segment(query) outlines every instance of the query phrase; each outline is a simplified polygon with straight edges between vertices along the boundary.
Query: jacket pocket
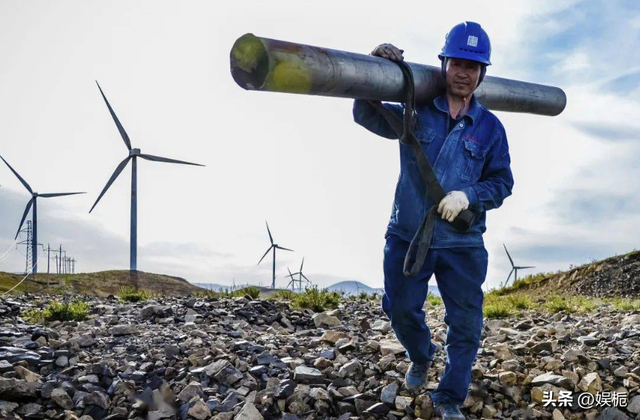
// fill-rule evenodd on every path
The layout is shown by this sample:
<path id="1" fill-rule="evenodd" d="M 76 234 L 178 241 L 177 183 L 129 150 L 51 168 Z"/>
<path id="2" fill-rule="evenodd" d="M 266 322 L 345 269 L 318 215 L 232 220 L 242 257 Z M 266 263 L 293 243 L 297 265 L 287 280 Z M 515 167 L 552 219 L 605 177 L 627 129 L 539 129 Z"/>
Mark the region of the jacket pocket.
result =
<path id="1" fill-rule="evenodd" d="M 427 154 L 432 143 L 437 134 L 436 130 L 428 127 L 418 128 L 414 133 L 414 135 L 419 142 L 425 154 Z M 409 152 L 411 156 L 408 161 L 410 165 L 415 166 L 417 165 L 414 153 L 416 153 L 412 150 Z"/>
<path id="2" fill-rule="evenodd" d="M 434 129 L 426 127 L 427 128 L 418 128 L 415 132 L 414 134 L 417 139 L 422 143 L 423 143 L 423 146 L 428 144 L 432 142 L 436 135 L 436 131 Z"/>
<path id="3" fill-rule="evenodd" d="M 475 182 L 480 178 L 484 164 L 485 163 L 488 150 L 488 147 L 469 139 L 463 139 L 464 144 L 464 148 L 462 151 L 462 155 L 457 166 L 459 175 L 462 180 L 467 181 Z"/>

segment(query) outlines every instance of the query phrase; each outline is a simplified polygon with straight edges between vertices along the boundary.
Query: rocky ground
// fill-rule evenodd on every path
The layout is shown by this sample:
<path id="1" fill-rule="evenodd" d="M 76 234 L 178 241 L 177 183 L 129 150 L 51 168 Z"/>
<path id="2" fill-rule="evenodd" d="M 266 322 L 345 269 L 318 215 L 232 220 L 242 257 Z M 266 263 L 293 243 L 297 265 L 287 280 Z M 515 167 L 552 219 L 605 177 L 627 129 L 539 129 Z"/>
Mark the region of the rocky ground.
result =
<path id="1" fill-rule="evenodd" d="M 152 302 L 120 303 L 116 299 L 88 297 L 93 311 L 88 321 L 53 323 L 45 327 L 26 323 L 19 317 L 22 310 L 42 306 L 48 297 L 22 296 L 0 301 L 0 419 L 210 419 L 229 420 L 280 419 L 433 419 L 429 391 L 434 389 L 444 368 L 445 351 L 440 350 L 424 391 L 412 396 L 401 384 L 409 363 L 377 301 L 344 301 L 337 310 L 320 313 L 292 310 L 287 303 L 248 299 L 166 298 Z M 470 418 L 640 419 L 640 313 L 619 313 L 600 308 L 590 315 L 570 315 L 529 312 L 517 318 L 485 321 L 482 346 L 473 371 L 473 385 L 462 412 Z M 603 396 L 605 392 L 625 393 L 628 402 L 612 403 L 604 399 L 589 409 L 579 408 L 577 398 L 583 391 Z M 426 307 L 435 342 L 444 343 L 446 327 L 443 322 L 443 307 Z M 572 396 L 564 407 L 543 406 L 544 391 L 569 390 Z"/>

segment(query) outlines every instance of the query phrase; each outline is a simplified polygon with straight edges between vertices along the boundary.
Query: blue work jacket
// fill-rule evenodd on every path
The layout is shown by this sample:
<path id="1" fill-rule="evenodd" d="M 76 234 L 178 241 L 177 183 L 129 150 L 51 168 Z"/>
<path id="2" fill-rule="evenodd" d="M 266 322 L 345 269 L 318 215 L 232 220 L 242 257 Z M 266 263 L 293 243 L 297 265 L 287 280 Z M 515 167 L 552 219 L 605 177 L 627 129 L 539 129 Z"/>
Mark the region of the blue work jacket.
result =
<path id="1" fill-rule="evenodd" d="M 484 246 L 483 234 L 486 230 L 486 211 L 501 206 L 505 198 L 512 194 L 514 181 L 510 166 L 510 158 L 506 134 L 503 126 L 497 117 L 472 96 L 468 111 L 449 132 L 449 121 L 448 102 L 444 94 L 430 102 L 416 107 L 417 125 L 414 132 L 433 167 L 437 177 L 445 192 L 460 190 L 465 193 L 469 201 L 469 208 L 477 217 L 469 230 L 463 232 L 456 229 L 439 214 L 435 225 L 431 248 L 442 248 Z M 435 204 L 426 191 L 426 186 L 420 175 L 411 145 L 398 142 L 400 154 L 400 171 L 387 234 L 394 234 L 407 241 L 411 241 L 430 207 Z M 399 138 L 384 118 L 371 104 L 364 100 L 354 100 L 353 115 L 355 121 L 375 134 L 390 139 Z M 382 105 L 391 110 L 401 118 L 404 105 L 386 103 Z"/>

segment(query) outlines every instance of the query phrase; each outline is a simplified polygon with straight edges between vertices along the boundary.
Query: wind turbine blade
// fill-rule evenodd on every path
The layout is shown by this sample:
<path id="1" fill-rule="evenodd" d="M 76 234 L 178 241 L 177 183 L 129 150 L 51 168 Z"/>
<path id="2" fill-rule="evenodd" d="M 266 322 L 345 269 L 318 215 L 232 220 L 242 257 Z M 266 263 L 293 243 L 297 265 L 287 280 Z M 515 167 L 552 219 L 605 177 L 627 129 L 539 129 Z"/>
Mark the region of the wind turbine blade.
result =
<path id="1" fill-rule="evenodd" d="M 114 121 L 120 133 L 127 148 L 130 150 L 132 149 L 131 143 L 127 133 L 122 125 L 119 120 L 111 106 L 103 92 L 99 84 L 96 79 L 96 83 L 105 102 Z"/>
<path id="2" fill-rule="evenodd" d="M 505 250 L 511 263 L 512 267 L 514 266 L 514 263 L 507 249 L 505 244 L 503 244 Z"/>
<path id="3" fill-rule="evenodd" d="M 27 204 L 21 220 L 15 237 L 14 239 L 17 239 L 23 224 L 32 205 L 34 200 L 35 200 L 35 196 L 29 200 Z"/>
<path id="4" fill-rule="evenodd" d="M 519 269 L 522 269 L 535 268 L 535 266 L 519 266 L 515 268 Z"/>
<path id="5" fill-rule="evenodd" d="M 278 245 L 276 245 L 276 248 L 283 250 L 294 252 L 294 250 L 282 247 Z"/>
<path id="6" fill-rule="evenodd" d="M 260 263 L 266 256 L 271 250 L 273 246 L 269 247 L 265 253 L 259 261 L 257 265 L 261 264 Z"/>
<path id="7" fill-rule="evenodd" d="M 40 194 L 38 195 L 39 197 L 48 198 L 64 196 L 82 194 L 86 194 L 86 192 L 71 192 L 67 193 L 50 193 Z"/>
<path id="8" fill-rule="evenodd" d="M 194 163 L 183 161 L 167 158 L 152 155 L 146 154 L 140 154 L 139 157 L 151 161 L 167 163 L 182 164 L 196 166 L 201 166 L 201 167 L 205 166 L 205 165 Z"/>
<path id="9" fill-rule="evenodd" d="M 129 161 L 130 157 L 129 156 L 126 158 L 119 164 L 99 196 L 89 212 L 90 214 L 92 211 L 109 188 L 125 167 Z"/>
<path id="10" fill-rule="evenodd" d="M 303 278 L 309 282 L 311 281 L 303 274 L 301 272 L 300 274 Z"/>
<path id="11" fill-rule="evenodd" d="M 293 275 L 290 270 L 288 266 L 287 269 L 289 273 L 290 274 L 286 277 L 290 277 L 293 278 Z"/>
<path id="12" fill-rule="evenodd" d="M 303 267 L 304 263 L 304 256 L 301 263 L 301 266 L 299 271 L 302 272 Z"/>
<path id="13" fill-rule="evenodd" d="M 265 221 L 269 236 L 271 244 L 273 245 L 274 241 L 273 243 L 273 238 L 269 228 L 268 222 Z"/>
<path id="14" fill-rule="evenodd" d="M 503 284 L 502 287 L 508 286 L 507 285 L 509 280 L 515 269 L 516 268 L 512 268 L 512 269 L 509 274 L 507 278 Z"/>
<path id="15" fill-rule="evenodd" d="M 2 156 L 0 156 L 0 160 L 1 158 L 9 168 L 15 175 L 30 193 L 34 193 L 33 192 L 29 184 L 16 172 Z"/>

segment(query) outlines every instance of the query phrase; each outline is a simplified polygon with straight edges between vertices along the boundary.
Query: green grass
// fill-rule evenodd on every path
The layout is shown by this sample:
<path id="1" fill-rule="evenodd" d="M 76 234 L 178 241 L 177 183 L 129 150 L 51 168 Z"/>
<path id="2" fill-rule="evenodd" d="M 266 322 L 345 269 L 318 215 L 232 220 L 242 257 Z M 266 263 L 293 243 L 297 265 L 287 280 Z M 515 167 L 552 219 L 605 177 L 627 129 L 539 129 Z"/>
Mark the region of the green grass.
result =
<path id="1" fill-rule="evenodd" d="M 566 296 L 552 295 L 547 298 L 547 302 L 541 305 L 551 313 L 585 313 L 593 311 L 598 305 L 598 300 L 581 296 Z"/>
<path id="2" fill-rule="evenodd" d="M 79 321 L 86 320 L 90 309 L 90 305 L 81 301 L 77 301 L 70 303 L 65 303 L 56 301 L 50 303 L 43 309 L 32 309 L 25 312 L 21 315 L 24 319 L 32 323 L 41 323 L 46 324 L 53 321 Z"/>
<path id="3" fill-rule="evenodd" d="M 316 285 L 310 288 L 306 288 L 304 292 L 295 294 L 294 298 L 292 301 L 293 306 L 302 309 L 310 309 L 317 313 L 328 309 L 332 309 L 337 307 L 341 300 L 342 296 L 340 293 L 323 289 L 319 289 Z"/>
<path id="4" fill-rule="evenodd" d="M 151 293 L 143 289 L 138 289 L 132 286 L 123 286 L 119 291 L 118 296 L 121 302 L 138 302 L 147 300 L 152 297 Z"/>
<path id="5" fill-rule="evenodd" d="M 508 306 L 503 303 L 492 303 L 494 304 L 483 305 L 483 314 L 485 318 L 489 319 L 504 318 L 512 315 L 512 310 Z"/>
<path id="6" fill-rule="evenodd" d="M 272 297 L 272 299 L 276 300 L 280 300 L 293 301 L 296 295 L 296 293 L 290 290 L 278 290 Z"/>
<path id="7" fill-rule="evenodd" d="M 507 296 L 503 296 L 495 291 L 493 291 L 484 295 L 483 311 L 485 318 L 493 319 L 498 318 L 503 318 L 509 316 L 516 316 L 520 315 L 522 310 L 534 308 L 536 306 L 527 295 L 521 293 Z"/>
<path id="8" fill-rule="evenodd" d="M 207 298 L 218 297 L 218 293 L 212 290 L 201 290 L 191 293 L 191 296 L 198 298 Z"/>
<path id="9" fill-rule="evenodd" d="M 363 301 L 370 300 L 376 300 L 380 298 L 380 294 L 376 292 L 370 293 L 370 294 L 364 291 L 363 291 L 359 293 L 359 294 L 351 296 L 352 300 L 356 301 L 357 300 Z M 344 297 L 345 292 L 341 290 L 341 297 Z"/>
<path id="10" fill-rule="evenodd" d="M 509 305 L 516 309 L 528 309 L 533 307 L 533 303 L 529 297 L 525 295 L 509 295 L 506 299 Z"/>
<path id="11" fill-rule="evenodd" d="M 607 300 L 609 304 L 610 302 L 614 308 L 619 311 L 625 312 L 632 311 L 636 311 L 640 310 L 640 300 L 636 300 L 625 298 L 615 298 Z"/>
<path id="12" fill-rule="evenodd" d="M 240 289 L 236 290 L 234 293 L 239 297 L 249 296 L 253 299 L 258 299 L 260 296 L 260 289 L 257 287 L 249 286 L 251 287 L 247 287 Z"/>
<path id="13" fill-rule="evenodd" d="M 443 302 L 442 298 L 433 294 L 429 292 L 427 296 L 427 300 L 431 306 L 439 306 L 443 304 Z"/>
<path id="14" fill-rule="evenodd" d="M 192 294 L 192 296 L 202 298 L 225 298 L 229 299 L 232 298 L 249 296 L 253 299 L 258 299 L 261 295 L 261 291 L 259 287 L 252 286 L 248 286 L 243 288 L 234 290 L 229 288 L 226 288 L 219 291 L 207 290 L 200 290 Z"/>

